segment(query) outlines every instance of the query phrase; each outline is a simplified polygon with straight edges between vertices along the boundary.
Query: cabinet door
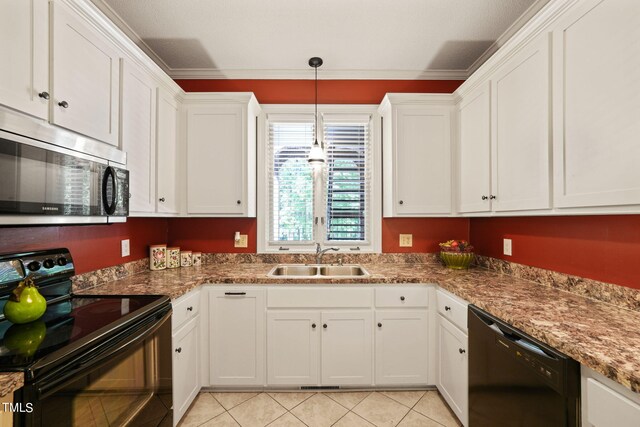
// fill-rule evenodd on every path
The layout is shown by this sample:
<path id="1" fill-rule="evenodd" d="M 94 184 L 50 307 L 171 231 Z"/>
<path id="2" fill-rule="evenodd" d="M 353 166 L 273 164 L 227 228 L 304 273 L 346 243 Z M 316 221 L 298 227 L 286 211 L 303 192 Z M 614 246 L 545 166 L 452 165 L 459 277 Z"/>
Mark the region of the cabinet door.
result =
<path id="1" fill-rule="evenodd" d="M 255 385 L 264 385 L 265 312 L 265 290 L 249 290 L 244 288 L 240 290 L 230 290 L 210 289 L 209 309 L 210 319 L 210 382 L 212 386 Z"/>
<path id="2" fill-rule="evenodd" d="M 496 211 L 533 210 L 550 208 L 550 150 L 549 117 L 550 106 L 549 65 L 549 43 L 546 33 L 526 47 L 507 62 L 495 75 L 492 80 L 492 125 L 493 132 L 492 171 L 493 199 L 492 208 Z"/>
<path id="3" fill-rule="evenodd" d="M 5 64 L 0 67 L 0 103 L 4 105 L 44 119 L 48 117 L 49 76 L 48 19 L 48 0 L 15 0 L 0 2 L 0 54 Z"/>
<path id="4" fill-rule="evenodd" d="M 372 311 L 357 312 L 322 312 L 322 354 L 321 358 L 322 380 L 322 385 L 372 385 Z"/>
<path id="5" fill-rule="evenodd" d="M 321 322 L 320 313 L 316 311 L 270 311 L 267 315 L 267 336 L 269 337 L 267 345 L 267 385 L 318 385 L 318 369 Z"/>
<path id="6" fill-rule="evenodd" d="M 177 128 L 178 106 L 174 98 L 162 88 L 158 88 L 157 103 L 157 180 L 157 189 L 156 193 L 157 197 L 157 213 L 178 213 L 178 204 L 176 188 L 177 186 L 177 158 L 178 154 L 177 149 Z"/>
<path id="7" fill-rule="evenodd" d="M 395 159 L 394 172 L 394 188 L 396 212 L 398 216 L 419 216 L 433 214 L 447 214 L 451 212 L 451 132 L 450 109 L 446 107 L 440 108 L 408 106 L 401 105 L 396 108 L 396 142 L 393 155 Z"/>
<path id="8" fill-rule="evenodd" d="M 246 167 L 246 126 L 241 105 L 230 104 L 213 106 L 189 107 L 187 117 L 187 209 L 189 214 L 203 214 L 240 215 L 245 214 L 247 173 Z"/>
<path id="9" fill-rule="evenodd" d="M 375 357 L 376 385 L 421 385 L 428 384 L 428 367 L 429 363 L 428 346 L 428 310 L 398 310 L 394 311 L 376 311 Z"/>
<path id="10" fill-rule="evenodd" d="M 174 426 L 179 421 L 197 395 L 200 389 L 199 378 L 199 330 L 198 326 L 199 318 L 194 318 L 188 323 L 173 335 L 173 392 Z"/>
<path id="11" fill-rule="evenodd" d="M 52 95 L 51 122 L 55 124 L 118 147 L 119 125 L 119 54 L 113 45 L 66 6 L 59 2 L 53 2 L 52 27 Z"/>
<path id="12" fill-rule="evenodd" d="M 557 207 L 578 207 L 640 204 L 640 169 L 637 164 L 640 153 L 640 80 L 637 76 L 640 65 L 640 2 L 633 0 L 588 0 L 582 2 L 565 16 L 553 33 L 554 73 L 554 200 Z"/>
<path id="13" fill-rule="evenodd" d="M 490 198 L 491 192 L 490 179 L 491 175 L 490 118 L 490 83 L 487 82 L 468 95 L 460 104 L 460 133 L 458 178 L 459 186 L 459 212 L 485 212 L 490 210 L 491 206 Z"/>
<path id="14" fill-rule="evenodd" d="M 438 338 L 438 353 L 437 386 L 440 392 L 458 418 L 462 421 L 463 425 L 468 425 L 468 368 L 467 345 L 467 336 L 446 319 L 439 315 Z"/>
<path id="15" fill-rule="evenodd" d="M 155 186 L 156 144 L 156 85 L 152 77 L 127 61 L 123 60 L 122 71 L 122 148 L 127 154 L 127 165 L 130 175 L 129 187 L 131 196 L 129 204 L 131 214 L 141 213 L 146 214 L 155 212 L 156 190 Z"/>

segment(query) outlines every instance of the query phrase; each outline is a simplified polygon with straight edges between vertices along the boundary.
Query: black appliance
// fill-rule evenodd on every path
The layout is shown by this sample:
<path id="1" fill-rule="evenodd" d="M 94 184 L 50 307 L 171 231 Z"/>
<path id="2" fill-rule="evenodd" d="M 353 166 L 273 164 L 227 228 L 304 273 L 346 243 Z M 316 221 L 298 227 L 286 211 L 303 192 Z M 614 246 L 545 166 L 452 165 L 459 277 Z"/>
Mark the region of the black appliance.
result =
<path id="1" fill-rule="evenodd" d="M 77 151 L 0 130 L 0 219 L 0 223 L 9 224 L 53 223 L 92 223 L 123 222 L 129 214 L 129 173 L 122 165 Z"/>
<path id="2" fill-rule="evenodd" d="M 576 427 L 580 425 L 580 364 L 574 360 L 474 306 L 470 304 L 468 314 L 469 356 L 469 427 L 491 426 L 520 427 Z"/>
<path id="3" fill-rule="evenodd" d="M 2 316 L 0 323 L 0 371 L 19 371 L 25 374 L 25 386 L 14 393 L 14 424 L 18 426 L 85 426 L 98 425 L 139 426 L 172 426 L 172 398 L 171 305 L 167 296 L 119 296 L 71 295 L 71 278 L 74 273 L 73 259 L 67 249 L 50 250 L 0 256 L 0 310 L 4 307 L 11 291 L 26 277 L 32 277 L 48 303 L 46 313 L 38 320 L 25 324 L 13 324 Z"/>

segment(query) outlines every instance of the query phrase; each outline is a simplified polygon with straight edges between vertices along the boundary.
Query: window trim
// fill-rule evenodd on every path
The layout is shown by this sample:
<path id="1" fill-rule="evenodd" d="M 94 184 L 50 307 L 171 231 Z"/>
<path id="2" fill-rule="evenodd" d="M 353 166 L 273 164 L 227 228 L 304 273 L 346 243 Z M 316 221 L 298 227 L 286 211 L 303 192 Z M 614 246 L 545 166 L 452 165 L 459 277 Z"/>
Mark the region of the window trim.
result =
<path id="1" fill-rule="evenodd" d="M 343 243 L 331 242 L 330 245 L 340 248 L 340 252 L 351 253 L 380 253 L 382 236 L 381 228 L 382 212 L 382 188 L 381 181 L 382 173 L 380 129 L 380 117 L 377 111 L 379 105 L 360 105 L 346 104 L 342 105 L 322 104 L 318 106 L 318 129 L 322 130 L 324 126 L 323 115 L 361 117 L 368 114 L 371 118 L 369 131 L 371 150 L 371 183 L 369 207 L 370 211 L 370 238 L 367 244 L 348 242 Z M 263 104 L 259 124 L 258 146 L 257 231 L 257 253 L 304 253 L 315 252 L 315 242 L 310 245 L 303 243 L 287 243 L 279 242 L 273 245 L 269 240 L 269 230 L 268 225 L 270 220 L 268 184 L 269 186 L 267 147 L 269 140 L 269 116 L 288 117 L 307 117 L 314 114 L 314 105 L 304 104 Z M 321 243 L 323 247 L 327 244 L 323 236 Z M 280 247 L 289 248 L 280 251 Z M 353 247 L 360 247 L 356 252 Z"/>

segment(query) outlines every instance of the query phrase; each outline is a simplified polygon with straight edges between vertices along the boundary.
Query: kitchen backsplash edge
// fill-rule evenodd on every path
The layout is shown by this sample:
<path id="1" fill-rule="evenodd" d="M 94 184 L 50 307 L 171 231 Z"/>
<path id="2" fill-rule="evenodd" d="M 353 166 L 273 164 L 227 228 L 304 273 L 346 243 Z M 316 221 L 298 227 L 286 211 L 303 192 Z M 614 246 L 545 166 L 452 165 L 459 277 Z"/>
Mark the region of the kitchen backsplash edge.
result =
<path id="1" fill-rule="evenodd" d="M 495 258 L 478 255 L 475 262 L 476 266 L 537 283 L 541 285 L 563 290 L 620 307 L 640 311 L 640 290 L 558 272 L 511 262 Z M 314 263 L 314 254 L 267 254 L 245 253 L 207 253 L 202 255 L 202 264 L 262 263 L 266 264 L 289 263 Z M 149 258 L 138 260 L 78 275 L 72 278 L 74 291 L 86 290 L 104 283 L 123 278 L 149 269 Z M 434 263 L 438 258 L 438 253 L 383 253 L 381 254 L 327 254 L 322 261 L 329 263 L 337 263 L 339 258 L 346 264 L 353 263 L 369 264 L 386 263 Z"/>

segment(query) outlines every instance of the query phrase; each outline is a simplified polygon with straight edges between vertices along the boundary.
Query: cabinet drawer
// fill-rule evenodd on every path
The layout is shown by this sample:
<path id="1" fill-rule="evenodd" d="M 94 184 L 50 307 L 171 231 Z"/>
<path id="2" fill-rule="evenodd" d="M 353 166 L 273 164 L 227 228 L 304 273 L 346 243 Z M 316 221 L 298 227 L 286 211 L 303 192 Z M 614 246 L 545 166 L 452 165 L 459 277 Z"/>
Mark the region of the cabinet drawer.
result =
<path id="1" fill-rule="evenodd" d="M 598 427 L 603 426 L 612 426 L 627 427 L 637 426 L 637 422 L 640 418 L 640 405 L 634 402 L 599 382 L 591 378 L 586 380 L 587 388 L 587 403 L 586 401 L 587 411 L 588 425 Z"/>
<path id="2" fill-rule="evenodd" d="M 428 292 L 429 288 L 425 286 L 426 287 L 388 287 L 375 289 L 375 299 L 376 307 L 392 307 L 396 308 L 401 307 L 409 307 L 413 308 L 418 307 L 428 307 Z"/>
<path id="3" fill-rule="evenodd" d="M 172 318 L 172 329 L 174 332 L 184 324 L 198 314 L 199 310 L 199 301 L 198 297 L 200 290 L 192 291 L 172 302 L 173 311 Z"/>
<path id="4" fill-rule="evenodd" d="M 337 288 L 333 287 L 329 288 L 304 287 L 302 288 L 291 288 L 269 289 L 267 295 L 267 308 L 274 308 L 369 308 L 372 304 L 372 290 L 363 288 Z"/>
<path id="5" fill-rule="evenodd" d="M 450 321 L 463 331 L 467 331 L 467 309 L 468 303 L 446 292 L 439 289 L 437 292 L 437 301 L 438 311 L 442 316 Z"/>

